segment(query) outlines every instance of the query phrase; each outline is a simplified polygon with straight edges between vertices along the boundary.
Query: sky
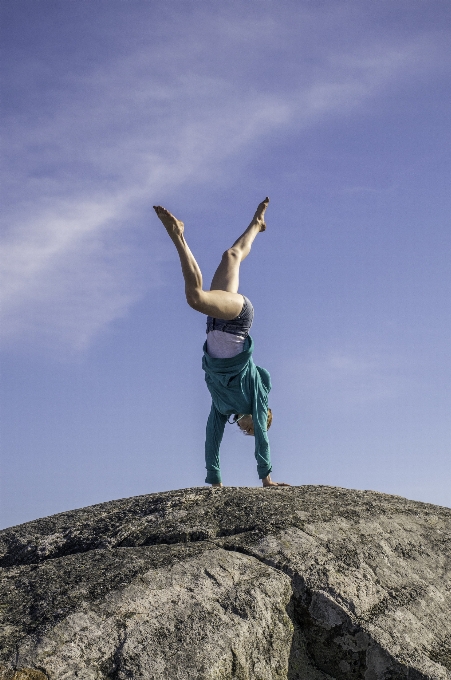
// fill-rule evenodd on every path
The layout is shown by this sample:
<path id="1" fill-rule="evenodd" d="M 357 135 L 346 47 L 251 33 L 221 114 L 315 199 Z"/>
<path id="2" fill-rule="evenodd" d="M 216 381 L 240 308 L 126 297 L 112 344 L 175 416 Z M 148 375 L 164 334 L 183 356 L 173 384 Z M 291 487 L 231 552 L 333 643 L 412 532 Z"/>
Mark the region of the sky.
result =
<path id="1" fill-rule="evenodd" d="M 201 367 L 206 318 L 187 306 L 177 254 L 151 207 L 161 203 L 185 223 L 187 240 L 200 265 L 207 289 L 222 254 L 248 224 L 258 203 L 268 194 L 267 231 L 259 236 L 241 268 L 241 291 L 254 302 L 254 360 L 272 374 L 270 402 L 274 417 L 270 438 L 274 480 L 298 485 L 320 484 L 378 491 L 451 507 L 450 206 L 451 5 L 448 0 L 239 0 L 209 1 L 159 0 L 2 0 L 0 17 L 3 49 L 2 113 L 1 340 L 1 411 L 0 528 L 63 511 L 124 497 L 204 484 L 204 435 L 211 402 Z M 252 440 L 228 425 L 220 452 L 224 485 L 258 486 Z"/>

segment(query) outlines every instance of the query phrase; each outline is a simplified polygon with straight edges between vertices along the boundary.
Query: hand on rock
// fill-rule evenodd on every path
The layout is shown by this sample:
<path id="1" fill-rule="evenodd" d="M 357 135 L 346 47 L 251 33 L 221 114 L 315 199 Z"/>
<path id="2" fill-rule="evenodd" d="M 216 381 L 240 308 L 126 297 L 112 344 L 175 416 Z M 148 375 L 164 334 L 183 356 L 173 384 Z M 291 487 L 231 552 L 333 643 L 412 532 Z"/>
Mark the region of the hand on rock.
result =
<path id="1" fill-rule="evenodd" d="M 282 482 L 276 482 L 272 481 L 270 475 L 267 476 L 267 477 L 262 480 L 263 487 L 286 487 L 290 486 L 290 484 Z"/>

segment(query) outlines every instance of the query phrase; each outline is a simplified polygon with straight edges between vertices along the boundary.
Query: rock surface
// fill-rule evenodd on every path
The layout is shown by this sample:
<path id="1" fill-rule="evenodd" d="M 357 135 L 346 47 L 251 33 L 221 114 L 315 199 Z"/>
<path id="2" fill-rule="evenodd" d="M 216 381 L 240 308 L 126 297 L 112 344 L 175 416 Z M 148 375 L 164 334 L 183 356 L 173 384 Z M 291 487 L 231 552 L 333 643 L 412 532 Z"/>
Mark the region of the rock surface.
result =
<path id="1" fill-rule="evenodd" d="M 355 491 L 330 487 L 307 486 L 284 488 L 193 488 L 114 501 L 41 519 L 0 532 L 0 680 L 198 680 L 330 680 L 451 679 L 451 510 L 369 491 Z"/>

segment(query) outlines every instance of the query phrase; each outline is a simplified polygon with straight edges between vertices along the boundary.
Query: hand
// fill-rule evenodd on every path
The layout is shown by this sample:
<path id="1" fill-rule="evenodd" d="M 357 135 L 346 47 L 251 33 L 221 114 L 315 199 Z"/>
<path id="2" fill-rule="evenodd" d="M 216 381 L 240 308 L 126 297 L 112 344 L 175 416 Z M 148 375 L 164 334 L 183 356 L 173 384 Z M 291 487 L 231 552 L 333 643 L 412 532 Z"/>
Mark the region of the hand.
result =
<path id="1" fill-rule="evenodd" d="M 287 483 L 276 482 L 272 481 L 270 475 L 269 475 L 262 480 L 263 487 L 281 487 L 283 486 L 286 487 L 291 485 Z"/>

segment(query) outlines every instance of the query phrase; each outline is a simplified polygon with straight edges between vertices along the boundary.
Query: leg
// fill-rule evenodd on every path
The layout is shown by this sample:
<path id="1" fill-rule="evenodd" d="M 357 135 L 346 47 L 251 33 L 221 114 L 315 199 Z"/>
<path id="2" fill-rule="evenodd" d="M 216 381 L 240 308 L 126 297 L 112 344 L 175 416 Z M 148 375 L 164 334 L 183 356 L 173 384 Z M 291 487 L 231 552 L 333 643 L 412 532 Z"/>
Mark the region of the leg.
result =
<path id="1" fill-rule="evenodd" d="M 222 259 L 216 271 L 211 284 L 210 290 L 213 291 L 221 290 L 238 293 L 239 283 L 239 271 L 241 263 L 249 253 L 253 242 L 259 232 L 265 230 L 264 214 L 270 198 L 266 198 L 258 207 L 250 224 L 245 231 L 223 255 Z"/>
<path id="2" fill-rule="evenodd" d="M 207 291 L 202 290 L 202 275 L 199 267 L 184 237 L 184 224 L 176 218 L 164 208 L 160 206 L 154 206 L 157 215 L 165 227 L 178 252 L 185 282 L 185 290 L 187 302 L 191 307 L 204 314 L 227 320 L 234 319 L 241 311 L 243 304 L 243 297 L 237 293 L 237 290 L 231 290 L 226 287 Z M 236 270 L 238 275 L 240 261 L 249 253 L 255 235 L 266 228 L 263 219 L 263 215 L 269 199 L 265 200 L 258 208 L 253 220 L 245 232 L 235 243 L 230 250 L 235 250 L 233 257 L 237 262 L 231 267 Z"/>
<path id="3" fill-rule="evenodd" d="M 178 252 L 184 277 L 186 298 L 189 305 L 196 310 L 206 315 L 229 320 L 235 318 L 241 311 L 243 304 L 243 297 L 239 294 L 220 290 L 211 292 L 202 290 L 202 275 L 199 267 L 184 237 L 184 224 L 176 218 L 164 208 L 160 206 L 154 206 L 157 215 L 165 227 Z"/>

